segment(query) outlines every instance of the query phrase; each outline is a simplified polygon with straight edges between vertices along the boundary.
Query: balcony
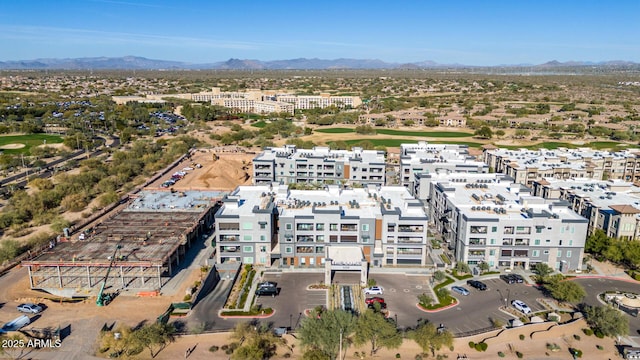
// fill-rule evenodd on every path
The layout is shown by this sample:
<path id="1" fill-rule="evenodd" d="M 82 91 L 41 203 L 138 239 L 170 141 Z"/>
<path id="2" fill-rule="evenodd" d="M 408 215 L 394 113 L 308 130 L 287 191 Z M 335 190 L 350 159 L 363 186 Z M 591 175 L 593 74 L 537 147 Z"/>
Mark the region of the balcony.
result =
<path id="1" fill-rule="evenodd" d="M 469 245 L 485 245 L 486 243 L 485 239 L 479 238 L 470 238 L 469 241 Z"/>
<path id="2" fill-rule="evenodd" d="M 314 227 L 313 228 L 313 224 L 305 224 L 301 223 L 296 225 L 296 229 L 299 231 L 312 231 Z"/>
<path id="3" fill-rule="evenodd" d="M 218 228 L 220 231 L 239 230 L 239 223 L 220 223 L 218 224 Z"/>
<path id="4" fill-rule="evenodd" d="M 399 225 L 398 228 L 398 232 L 423 232 L 424 230 L 424 226 L 422 225 Z"/>
<path id="5" fill-rule="evenodd" d="M 240 251 L 240 247 L 238 246 L 220 246 L 221 252 L 238 252 Z"/>
<path id="6" fill-rule="evenodd" d="M 298 235 L 297 238 L 297 242 L 313 242 L 314 240 L 314 236 L 312 235 Z"/>
<path id="7" fill-rule="evenodd" d="M 411 244 L 422 244 L 424 241 L 424 239 L 420 237 L 398 237 L 398 244 L 406 243 Z"/>
<path id="8" fill-rule="evenodd" d="M 357 231 L 358 229 L 357 224 L 341 224 L 340 229 L 342 231 Z"/>
<path id="9" fill-rule="evenodd" d="M 529 246 L 529 239 L 516 239 L 514 245 L 517 246 Z"/>
<path id="10" fill-rule="evenodd" d="M 310 246 L 299 246 L 296 248 L 296 252 L 299 253 L 313 253 L 314 251 L 314 247 Z"/>
<path id="11" fill-rule="evenodd" d="M 233 242 L 238 241 L 239 237 L 239 235 L 219 235 L 219 241 L 222 242 Z"/>
<path id="12" fill-rule="evenodd" d="M 485 255 L 485 251 L 483 250 L 469 250 L 468 254 L 469 254 L 470 257 L 484 257 Z"/>
<path id="13" fill-rule="evenodd" d="M 418 256 L 422 255 L 422 249 L 406 248 L 398 248 L 397 250 L 397 254 L 399 255 L 403 255 Z"/>

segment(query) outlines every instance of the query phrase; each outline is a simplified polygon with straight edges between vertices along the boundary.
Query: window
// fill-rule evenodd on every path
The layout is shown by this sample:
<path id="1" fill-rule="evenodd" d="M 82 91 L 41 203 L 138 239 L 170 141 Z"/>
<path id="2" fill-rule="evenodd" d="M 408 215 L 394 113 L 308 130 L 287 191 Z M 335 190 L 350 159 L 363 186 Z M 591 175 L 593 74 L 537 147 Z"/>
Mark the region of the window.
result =
<path id="1" fill-rule="evenodd" d="M 243 260 L 244 263 L 247 264 L 253 264 L 254 262 L 254 258 L 252 257 L 244 257 Z"/>
<path id="2" fill-rule="evenodd" d="M 573 245 L 573 241 L 571 238 L 569 241 L 569 246 L 572 246 Z"/>
<path id="3" fill-rule="evenodd" d="M 369 231 L 369 224 L 362 224 L 362 231 Z"/>
<path id="4" fill-rule="evenodd" d="M 287 223 L 286 225 L 285 223 L 285 229 L 288 230 L 292 230 L 292 225 L 291 223 Z"/>
<path id="5" fill-rule="evenodd" d="M 505 227 L 504 230 L 504 234 L 513 234 L 514 230 L 514 228 L 512 227 Z"/>
<path id="6" fill-rule="evenodd" d="M 549 250 L 544 250 L 543 253 L 544 255 L 548 255 L 549 254 Z"/>
<path id="7" fill-rule="evenodd" d="M 534 241 L 534 245 L 540 245 L 540 239 L 535 239 Z"/>
<path id="8" fill-rule="evenodd" d="M 262 228 L 262 230 L 266 229 L 266 223 L 263 222 L 259 224 L 261 230 Z"/>
<path id="9" fill-rule="evenodd" d="M 325 228 L 324 223 L 316 223 L 316 230 L 321 231 L 323 231 Z"/>
<path id="10" fill-rule="evenodd" d="M 496 243 L 496 239 L 490 239 L 490 243 L 491 245 L 495 245 Z"/>
<path id="11" fill-rule="evenodd" d="M 243 246 L 243 252 L 253 252 L 253 246 Z"/>
<path id="12" fill-rule="evenodd" d="M 531 232 L 531 227 L 519 226 L 517 226 L 516 229 L 516 234 L 530 234 Z"/>
<path id="13" fill-rule="evenodd" d="M 309 223 L 299 223 L 296 225 L 296 229 L 299 231 L 309 231 L 313 230 L 313 224 Z"/>
<path id="14" fill-rule="evenodd" d="M 542 233 L 543 227 L 536 227 L 536 233 Z"/>
<path id="15" fill-rule="evenodd" d="M 300 260 L 300 264 L 302 265 L 306 265 L 306 259 L 305 257 L 301 257 Z"/>
<path id="16" fill-rule="evenodd" d="M 260 235 L 260 241 L 266 241 L 266 236 L 264 235 Z"/>
<path id="17" fill-rule="evenodd" d="M 316 235 L 316 242 L 324 242 L 325 240 L 325 236 L 323 235 Z"/>
<path id="18" fill-rule="evenodd" d="M 266 246 L 260 246 L 260 252 L 266 252 L 267 248 Z"/>
<path id="19" fill-rule="evenodd" d="M 338 224 L 330 224 L 330 231 L 337 231 L 338 229 Z"/>
<path id="20" fill-rule="evenodd" d="M 561 229 L 561 233 L 564 233 L 565 228 L 563 227 L 565 226 L 561 226 L 560 231 Z"/>
<path id="21" fill-rule="evenodd" d="M 558 250 L 557 255 L 557 257 L 562 257 L 562 250 Z"/>
<path id="22" fill-rule="evenodd" d="M 491 249 L 489 252 L 490 257 L 491 256 L 495 256 L 495 249 Z"/>
<path id="23" fill-rule="evenodd" d="M 532 257 L 539 257 L 539 250 L 533 250 L 532 253 Z"/>
<path id="24" fill-rule="evenodd" d="M 243 238 L 244 241 L 252 241 L 252 235 L 244 235 Z"/>
<path id="25" fill-rule="evenodd" d="M 472 234 L 477 233 L 482 234 L 486 234 L 487 232 L 487 227 L 485 226 L 471 226 L 470 229 L 470 231 Z"/>
<path id="26" fill-rule="evenodd" d="M 572 252 L 571 250 L 567 250 L 566 253 L 566 257 L 569 258 L 572 256 Z"/>
<path id="27" fill-rule="evenodd" d="M 497 226 L 493 226 L 491 231 L 493 232 L 497 232 Z"/>
<path id="28" fill-rule="evenodd" d="M 289 246 L 288 246 L 286 247 L 285 248 L 285 253 L 291 253 L 293 252 L 293 248 Z"/>
<path id="29" fill-rule="evenodd" d="M 244 230 L 252 230 L 253 228 L 253 223 L 249 222 L 246 222 L 242 224 L 243 231 Z"/>

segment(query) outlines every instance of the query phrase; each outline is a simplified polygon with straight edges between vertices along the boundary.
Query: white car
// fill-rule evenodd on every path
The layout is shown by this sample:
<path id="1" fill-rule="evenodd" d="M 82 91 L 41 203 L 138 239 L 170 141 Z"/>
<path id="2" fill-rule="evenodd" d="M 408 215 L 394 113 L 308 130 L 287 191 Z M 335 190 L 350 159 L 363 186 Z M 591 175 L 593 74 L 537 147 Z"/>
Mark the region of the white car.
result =
<path id="1" fill-rule="evenodd" d="M 512 304 L 513 307 L 522 312 L 525 314 L 528 314 L 532 312 L 528 305 L 525 303 L 519 300 L 513 300 L 511 304 Z"/>
<path id="2" fill-rule="evenodd" d="M 24 313 L 30 313 L 37 314 L 41 312 L 43 310 L 41 306 L 31 303 L 24 303 L 26 304 L 21 304 L 17 306 L 17 310 Z"/>
<path id="3" fill-rule="evenodd" d="M 364 293 L 367 295 L 383 295 L 383 288 L 379 286 L 371 286 L 373 287 L 366 288 L 364 289 Z"/>

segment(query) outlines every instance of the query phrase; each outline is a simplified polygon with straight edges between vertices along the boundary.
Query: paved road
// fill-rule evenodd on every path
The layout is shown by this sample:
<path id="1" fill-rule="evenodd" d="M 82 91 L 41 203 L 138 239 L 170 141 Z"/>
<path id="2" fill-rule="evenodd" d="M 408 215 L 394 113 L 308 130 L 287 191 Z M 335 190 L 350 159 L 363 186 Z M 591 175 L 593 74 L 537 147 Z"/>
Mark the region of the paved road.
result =
<path id="1" fill-rule="evenodd" d="M 594 306 L 602 306 L 602 303 L 597 299 L 598 294 L 602 293 L 608 290 L 617 291 L 626 291 L 638 294 L 640 294 L 640 287 L 637 282 L 631 282 L 618 280 L 607 278 L 581 278 L 574 280 L 582 285 L 585 289 L 587 293 L 587 296 L 584 301 L 587 304 Z M 640 335 L 640 317 L 634 317 L 627 315 L 630 321 L 630 336 L 636 336 Z"/>

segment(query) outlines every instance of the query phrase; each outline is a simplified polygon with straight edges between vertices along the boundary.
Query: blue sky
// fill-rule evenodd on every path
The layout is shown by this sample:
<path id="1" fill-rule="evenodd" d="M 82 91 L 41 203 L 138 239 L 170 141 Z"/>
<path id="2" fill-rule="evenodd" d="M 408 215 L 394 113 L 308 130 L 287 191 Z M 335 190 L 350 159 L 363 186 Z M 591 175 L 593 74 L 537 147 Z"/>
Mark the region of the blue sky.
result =
<path id="1" fill-rule="evenodd" d="M 455 63 L 471 65 L 538 64 L 553 60 L 563 61 L 576 60 L 592 61 L 621 60 L 640 62 L 640 0 L 603 1 L 599 0 L 464 1 L 442 0 L 403 1 L 293 0 L 250 1 L 244 0 L 175 1 L 157 0 L 40 0 L 18 1 L 2 0 L 0 11 L 0 61 L 45 58 L 63 58 L 134 55 L 157 59 L 202 63 L 224 61 L 230 58 L 267 60 L 290 59 L 303 57 L 327 59 L 344 58 L 373 59 L 402 63 L 430 60 L 440 63 Z"/>

